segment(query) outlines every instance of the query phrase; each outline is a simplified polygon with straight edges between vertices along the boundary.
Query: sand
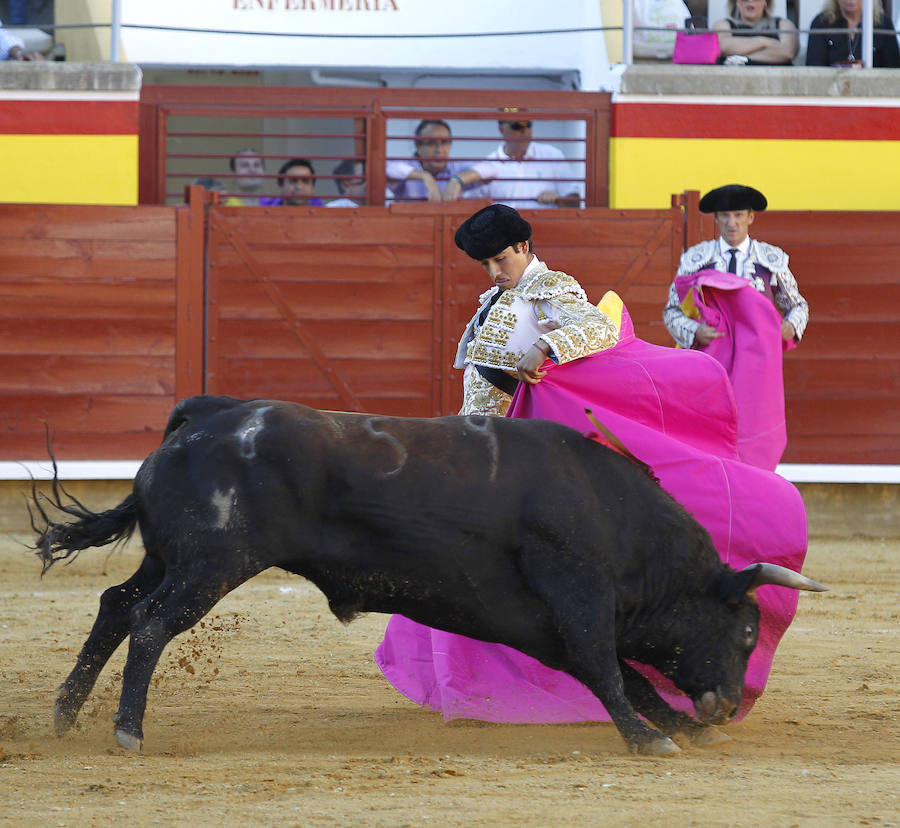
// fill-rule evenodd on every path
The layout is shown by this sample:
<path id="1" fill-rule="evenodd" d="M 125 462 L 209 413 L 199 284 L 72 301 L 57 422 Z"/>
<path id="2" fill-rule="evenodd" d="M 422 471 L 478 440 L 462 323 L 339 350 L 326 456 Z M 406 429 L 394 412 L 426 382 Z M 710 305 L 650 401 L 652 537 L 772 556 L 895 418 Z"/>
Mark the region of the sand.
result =
<path id="1" fill-rule="evenodd" d="M 231 593 L 193 630 L 176 639 L 165 652 L 151 684 L 142 751 L 126 752 L 114 740 L 110 718 L 117 707 L 125 646 L 108 663 L 72 732 L 57 739 L 50 721 L 57 687 L 70 670 L 97 612 L 99 592 L 130 575 L 142 555 L 137 541 L 120 551 L 89 550 L 69 566 L 57 565 L 41 580 L 39 562 L 21 545 L 30 539 L 23 531 L 0 534 L 0 826 L 190 825 L 369 826 L 756 826 L 900 825 L 900 737 L 897 690 L 900 541 L 813 539 L 804 572 L 832 588 L 827 594 L 802 593 L 796 618 L 778 651 L 767 691 L 746 719 L 727 728 L 733 741 L 713 748 L 691 748 L 672 758 L 632 757 L 611 724 L 500 725 L 458 720 L 450 724 L 399 696 L 381 676 L 371 658 L 388 618 L 371 614 L 345 627 L 330 615 L 321 593 L 299 578 L 271 570 Z"/>

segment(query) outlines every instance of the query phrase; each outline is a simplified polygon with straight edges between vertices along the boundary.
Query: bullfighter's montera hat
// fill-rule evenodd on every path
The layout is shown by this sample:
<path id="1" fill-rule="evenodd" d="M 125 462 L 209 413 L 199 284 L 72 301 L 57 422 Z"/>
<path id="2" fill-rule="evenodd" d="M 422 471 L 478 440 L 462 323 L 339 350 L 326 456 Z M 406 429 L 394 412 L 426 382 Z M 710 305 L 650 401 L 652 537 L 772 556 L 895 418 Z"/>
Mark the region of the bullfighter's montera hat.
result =
<path id="1" fill-rule="evenodd" d="M 496 256 L 507 247 L 530 239 L 532 234 L 531 225 L 513 208 L 503 204 L 492 204 L 480 210 L 468 218 L 457 230 L 455 236 L 455 244 L 473 259 L 479 261 Z"/>
<path id="2" fill-rule="evenodd" d="M 699 203 L 699 210 L 704 213 L 710 213 L 750 209 L 756 211 L 764 211 L 767 206 L 767 200 L 761 192 L 751 187 L 737 184 L 729 184 L 711 190 L 702 197 Z"/>

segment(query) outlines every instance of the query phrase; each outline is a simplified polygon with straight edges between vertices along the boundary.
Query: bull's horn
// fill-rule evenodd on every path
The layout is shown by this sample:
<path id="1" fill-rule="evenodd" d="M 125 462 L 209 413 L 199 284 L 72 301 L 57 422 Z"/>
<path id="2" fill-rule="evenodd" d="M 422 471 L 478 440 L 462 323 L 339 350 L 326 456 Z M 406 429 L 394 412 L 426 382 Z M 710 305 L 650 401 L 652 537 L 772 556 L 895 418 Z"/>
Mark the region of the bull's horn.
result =
<path id="1" fill-rule="evenodd" d="M 794 571 L 781 566 L 769 563 L 760 563 L 751 565 L 745 568 L 744 572 L 756 571 L 755 577 L 747 591 L 750 592 L 760 586 L 768 584 L 779 585 L 799 590 L 816 591 L 814 592 L 828 591 L 828 588 Z"/>

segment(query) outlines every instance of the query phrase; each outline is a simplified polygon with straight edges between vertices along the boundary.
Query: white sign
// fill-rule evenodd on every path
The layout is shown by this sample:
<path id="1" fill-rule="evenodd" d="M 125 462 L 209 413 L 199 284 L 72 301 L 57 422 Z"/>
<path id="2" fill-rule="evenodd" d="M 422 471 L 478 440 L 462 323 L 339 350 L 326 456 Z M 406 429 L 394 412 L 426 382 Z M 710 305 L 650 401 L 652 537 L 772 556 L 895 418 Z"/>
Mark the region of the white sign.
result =
<path id="1" fill-rule="evenodd" d="M 589 79 L 607 75 L 608 67 L 598 0 L 120 0 L 124 60 L 145 65 L 250 65 L 257 66 L 401 68 L 518 70 L 536 74 L 543 70 L 576 70 L 582 73 L 582 88 L 592 88 Z"/>

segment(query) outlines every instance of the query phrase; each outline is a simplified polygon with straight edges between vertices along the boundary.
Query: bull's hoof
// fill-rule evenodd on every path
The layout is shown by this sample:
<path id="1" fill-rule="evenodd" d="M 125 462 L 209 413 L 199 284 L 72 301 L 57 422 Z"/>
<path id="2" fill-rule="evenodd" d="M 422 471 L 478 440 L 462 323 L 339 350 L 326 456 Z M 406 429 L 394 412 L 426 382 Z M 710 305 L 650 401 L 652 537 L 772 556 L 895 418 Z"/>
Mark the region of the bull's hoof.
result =
<path id="1" fill-rule="evenodd" d="M 142 739 L 139 737 L 117 728 L 115 731 L 115 736 L 120 745 L 126 749 L 136 751 L 141 749 L 142 745 Z"/>
<path id="2" fill-rule="evenodd" d="M 732 740 L 728 734 L 717 728 L 712 726 L 706 726 L 696 731 L 690 735 L 690 740 L 693 745 L 700 747 L 706 747 L 720 744 Z"/>
<path id="3" fill-rule="evenodd" d="M 61 737 L 70 731 L 74 725 L 77 719 L 78 711 L 69 708 L 57 703 L 54 708 L 53 720 L 55 732 L 58 737 Z"/>
<path id="4" fill-rule="evenodd" d="M 633 751 L 642 755 L 650 755 L 661 756 L 674 754 L 682 751 L 669 737 L 661 736 L 634 746 Z"/>

